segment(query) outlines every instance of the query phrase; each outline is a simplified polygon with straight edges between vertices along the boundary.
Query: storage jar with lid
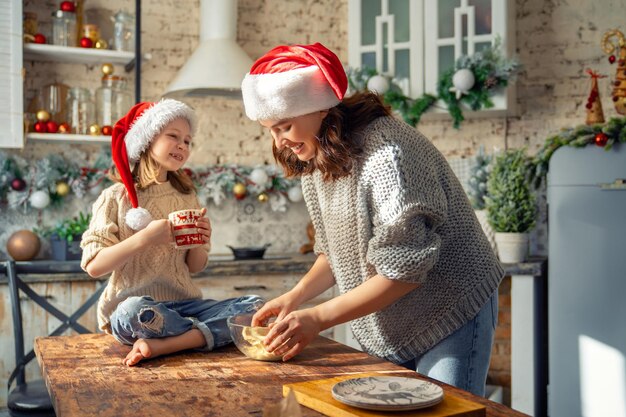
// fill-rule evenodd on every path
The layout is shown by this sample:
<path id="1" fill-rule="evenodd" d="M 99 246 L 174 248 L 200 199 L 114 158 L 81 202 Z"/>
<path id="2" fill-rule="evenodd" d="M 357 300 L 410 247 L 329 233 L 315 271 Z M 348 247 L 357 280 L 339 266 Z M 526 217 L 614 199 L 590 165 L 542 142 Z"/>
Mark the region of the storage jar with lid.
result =
<path id="1" fill-rule="evenodd" d="M 135 16 L 125 11 L 118 11 L 112 19 L 114 23 L 114 28 L 113 45 L 112 49 L 120 51 L 125 51 L 134 52 L 135 48 Z"/>
<path id="2" fill-rule="evenodd" d="M 89 127 L 96 122 L 95 115 L 95 106 L 93 100 L 92 94 L 87 88 L 74 87 L 69 89 L 67 104 L 67 116 L 71 133 L 85 135 L 89 133 Z"/>
<path id="3" fill-rule="evenodd" d="M 102 76 L 102 84 L 96 91 L 96 121 L 101 127 L 108 126 L 112 126 L 127 113 L 134 103 L 131 93 L 126 88 L 126 78 L 111 74 Z"/>
<path id="4" fill-rule="evenodd" d="M 73 47 L 77 46 L 77 31 L 76 14 L 73 12 L 58 10 L 52 13 L 52 44 L 56 45 Z"/>

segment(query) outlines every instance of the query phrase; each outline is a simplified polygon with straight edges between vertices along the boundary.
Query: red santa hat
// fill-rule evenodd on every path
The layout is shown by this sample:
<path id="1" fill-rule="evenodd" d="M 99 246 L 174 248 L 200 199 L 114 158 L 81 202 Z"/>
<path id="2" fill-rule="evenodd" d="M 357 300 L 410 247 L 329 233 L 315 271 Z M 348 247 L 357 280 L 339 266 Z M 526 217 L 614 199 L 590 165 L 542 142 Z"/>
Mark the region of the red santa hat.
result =
<path id="1" fill-rule="evenodd" d="M 342 100 L 347 89 L 348 81 L 341 62 L 334 53 L 319 43 L 311 45 L 303 45 L 279 46 L 271 50 L 256 61 L 242 83 L 242 93 L 247 116 L 252 120 L 282 120 L 334 107 Z"/>
<path id="2" fill-rule="evenodd" d="M 139 207 L 136 189 L 130 166 L 139 161 L 140 157 L 148 148 L 153 139 L 160 134 L 169 123 L 179 118 L 184 118 L 189 122 L 191 133 L 195 133 L 196 123 L 196 118 L 193 110 L 185 104 L 179 101 L 171 99 L 164 99 L 158 102 L 141 102 L 132 107 L 129 112 L 116 123 L 113 128 L 111 145 L 112 153 L 112 158 L 127 191 L 132 208 L 126 214 L 126 224 L 135 230 L 140 230 L 146 227 L 152 219 L 151 215 L 146 209 Z"/>

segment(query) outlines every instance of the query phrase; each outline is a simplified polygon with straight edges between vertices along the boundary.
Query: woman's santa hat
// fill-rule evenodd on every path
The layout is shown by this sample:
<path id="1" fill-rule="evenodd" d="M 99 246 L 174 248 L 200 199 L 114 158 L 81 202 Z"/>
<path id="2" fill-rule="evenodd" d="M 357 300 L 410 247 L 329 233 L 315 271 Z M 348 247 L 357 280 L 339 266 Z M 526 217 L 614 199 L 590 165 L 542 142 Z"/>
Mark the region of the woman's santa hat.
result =
<path id="1" fill-rule="evenodd" d="M 342 100 L 347 89 L 348 81 L 341 62 L 334 53 L 319 43 L 311 45 L 278 46 L 257 60 L 242 82 L 243 99 L 247 116 L 252 120 L 282 120 L 334 107 Z"/>
<path id="2" fill-rule="evenodd" d="M 157 137 L 169 123 L 182 117 L 189 122 L 191 133 L 195 133 L 196 123 L 196 118 L 193 110 L 185 104 L 179 101 L 171 99 L 164 99 L 158 102 L 141 102 L 132 107 L 128 113 L 117 122 L 113 128 L 111 145 L 112 153 L 112 158 L 127 191 L 132 208 L 126 214 L 126 224 L 134 230 L 140 230 L 146 227 L 152 219 L 151 215 L 145 208 L 139 207 L 135 183 L 131 171 L 131 165 L 139 161 L 140 157 L 148 148 L 153 139 Z"/>

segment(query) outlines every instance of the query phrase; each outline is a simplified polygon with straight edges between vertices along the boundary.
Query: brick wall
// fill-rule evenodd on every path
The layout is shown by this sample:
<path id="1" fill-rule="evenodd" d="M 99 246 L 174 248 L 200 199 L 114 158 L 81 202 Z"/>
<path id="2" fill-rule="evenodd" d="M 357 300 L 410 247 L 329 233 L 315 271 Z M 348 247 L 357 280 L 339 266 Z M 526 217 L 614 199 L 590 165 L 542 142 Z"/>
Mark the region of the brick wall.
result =
<path id="1" fill-rule="evenodd" d="M 461 130 L 454 130 L 448 120 L 425 121 L 419 127 L 448 158 L 473 155 L 481 144 L 487 149 L 526 146 L 532 153 L 542 144 L 548 135 L 560 129 L 584 122 L 585 114 L 584 103 L 590 86 L 583 71 L 589 67 L 612 76 L 615 69 L 608 65 L 599 45 L 602 34 L 606 29 L 617 27 L 626 30 L 623 18 L 626 0 L 606 0 L 599 2 L 580 0 L 516 0 L 516 54 L 524 67 L 516 83 L 518 101 L 516 114 L 508 117 L 488 119 L 474 119 L 464 122 Z M 277 44 L 321 42 L 337 52 L 342 61 L 347 62 L 348 0 L 239 0 L 238 19 L 238 42 L 253 59 Z M 152 59 L 144 64 L 142 74 L 143 99 L 156 100 L 196 46 L 198 39 L 198 1 L 151 0 L 143 4 L 143 49 L 152 54 Z M 269 136 L 255 123 L 244 118 L 242 102 L 216 98 L 191 101 L 201 117 L 191 164 L 235 163 L 254 164 L 272 161 Z M 52 80 L 72 80 L 73 85 L 96 88 L 100 77 L 98 66 L 35 63 L 26 65 L 28 76 L 26 87 L 27 99 L 33 96 L 36 89 Z M 489 380 L 510 387 L 510 279 L 505 279 L 500 290 L 500 319 Z M 108 11 L 132 6 L 128 0 L 86 0 L 86 7 Z M 27 10 L 39 11 L 42 20 L 46 20 L 58 2 L 49 0 L 31 1 L 24 2 Z M 600 80 L 600 92 L 606 117 L 615 115 L 609 95 L 609 80 Z M 36 157 L 49 152 L 68 152 L 53 145 L 28 146 L 21 154 Z M 306 213 L 301 206 L 292 218 L 293 228 L 304 235 Z M 82 146 L 77 148 L 89 153 L 93 148 Z"/>

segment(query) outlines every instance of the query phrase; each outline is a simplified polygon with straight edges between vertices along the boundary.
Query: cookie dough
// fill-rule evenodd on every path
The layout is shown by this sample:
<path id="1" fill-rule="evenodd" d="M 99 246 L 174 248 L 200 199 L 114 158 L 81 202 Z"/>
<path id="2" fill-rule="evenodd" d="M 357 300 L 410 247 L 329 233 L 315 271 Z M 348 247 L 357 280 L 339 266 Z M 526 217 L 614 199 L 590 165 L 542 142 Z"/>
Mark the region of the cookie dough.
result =
<path id="1" fill-rule="evenodd" d="M 246 355 L 251 358 L 258 360 L 269 361 L 277 361 L 282 359 L 282 357 L 266 351 L 262 343 L 265 337 L 268 333 L 270 329 L 267 327 L 243 327 L 242 336 L 246 343 L 244 346 Z"/>

